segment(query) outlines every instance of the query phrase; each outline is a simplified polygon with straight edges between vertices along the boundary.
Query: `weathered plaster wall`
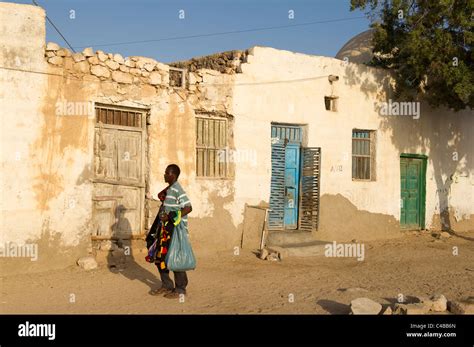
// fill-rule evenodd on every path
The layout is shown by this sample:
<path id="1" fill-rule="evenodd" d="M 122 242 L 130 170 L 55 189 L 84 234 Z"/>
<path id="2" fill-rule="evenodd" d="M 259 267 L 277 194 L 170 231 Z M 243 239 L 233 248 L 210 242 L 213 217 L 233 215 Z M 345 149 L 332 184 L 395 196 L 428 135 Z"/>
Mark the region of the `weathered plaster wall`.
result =
<path id="1" fill-rule="evenodd" d="M 195 71 L 189 74 L 188 89 L 171 88 L 168 83 L 169 67 L 150 58 L 136 57 L 124 58 L 119 55 L 86 49 L 83 53 L 74 54 L 53 44 L 45 45 L 45 15 L 43 10 L 34 6 L 0 3 L 0 66 L 12 68 L 0 70 L 0 109 L 2 113 L 1 166 L 1 225 L 0 242 L 35 243 L 39 244 L 39 260 L 35 262 L 23 259 L 1 259 L 2 271 L 35 271 L 73 264 L 78 257 L 86 254 L 93 228 L 92 211 L 94 144 L 94 116 L 83 115 L 59 116 L 56 109 L 57 102 L 93 102 L 134 107 L 149 110 L 147 171 L 149 191 L 154 197 L 164 188 L 163 174 L 167 164 L 176 163 L 183 169 L 180 179 L 194 206 L 190 219 L 190 236 L 198 255 L 222 249 L 230 249 L 240 244 L 245 204 L 256 205 L 269 200 L 271 171 L 270 134 L 271 122 L 292 123 L 306 125 L 307 145 L 322 147 L 321 228 L 315 237 L 325 239 L 365 239 L 391 237 L 400 235 L 398 227 L 400 192 L 399 154 L 406 152 L 428 154 L 426 224 L 435 228 L 440 224 L 439 210 L 452 212 L 441 214 L 443 222 L 456 230 L 473 229 L 473 136 L 472 117 L 469 112 L 452 113 L 444 110 L 434 111 L 423 105 L 421 119 L 380 117 L 373 103 L 387 99 L 388 76 L 382 71 L 325 57 L 318 57 L 261 47 L 255 47 L 246 53 L 245 61 L 229 54 L 242 72 L 222 70 L 227 73 L 202 68 L 204 60 L 195 60 Z M 230 178 L 222 179 L 196 178 L 196 114 L 225 115 L 231 124 L 229 147 L 246 154 L 232 165 Z M 351 176 L 351 134 L 353 128 L 377 130 L 377 180 L 373 182 L 353 182 Z M 339 96 L 338 112 L 325 111 L 323 97 L 332 93 Z M 332 88 L 327 79 L 328 74 L 341 76 Z M 452 160 L 455 151 L 459 160 Z"/>
<path id="2" fill-rule="evenodd" d="M 149 136 L 147 169 L 149 192 L 155 197 L 164 187 L 163 174 L 167 164 L 176 163 L 183 169 L 180 180 L 190 196 L 194 209 L 190 219 L 191 238 L 198 254 L 233 247 L 239 238 L 233 216 L 225 210 L 233 201 L 233 183 L 231 179 L 220 181 L 195 179 L 195 109 L 205 112 L 218 112 L 226 114 L 230 104 L 230 88 L 208 89 L 201 94 L 195 83 L 212 80 L 229 83 L 227 75 L 222 75 L 215 71 L 202 71 L 195 75 L 189 90 L 169 87 L 169 67 L 150 58 L 138 57 L 123 58 L 119 55 L 86 49 L 81 53 L 74 54 L 52 43 L 45 45 L 45 13 L 38 7 L 1 3 L 0 10 L 2 29 L 2 50 L 0 55 L 2 66 L 17 68 L 27 72 L 1 70 L 2 119 L 4 123 L 2 130 L 2 225 L 1 242 L 9 242 L 38 244 L 40 257 L 36 263 L 24 258 L 0 259 L 4 273 L 42 270 L 72 265 L 78 257 L 86 255 L 90 244 L 90 234 L 94 231 L 92 202 L 93 188 L 95 116 L 86 114 L 58 115 L 57 103 L 100 103 L 140 108 L 149 112 L 147 131 Z"/>
<path id="3" fill-rule="evenodd" d="M 64 89 L 62 79 L 46 74 L 51 71 L 44 59 L 45 39 L 45 14 L 43 9 L 35 6 L 0 3 L 0 35 L 2 42 L 0 49 L 0 66 L 11 68 L 0 70 L 0 94 L 2 119 L 1 196 L 1 224 L 0 243 L 3 247 L 9 242 L 19 244 L 26 243 L 38 245 L 38 261 L 32 262 L 28 259 L 2 259 L 2 271 L 35 271 L 48 267 L 64 267 L 65 259 L 73 258 L 87 247 L 84 242 L 84 234 L 87 228 L 87 217 L 90 211 L 82 202 L 90 199 L 84 186 L 76 185 L 74 173 L 83 171 L 82 160 L 86 156 L 87 142 L 87 128 L 83 119 L 64 120 L 53 116 L 54 108 L 51 103 L 60 90 Z M 69 201 L 76 201 L 75 208 L 70 208 Z"/>
<path id="4" fill-rule="evenodd" d="M 428 155 L 428 164 L 426 178 L 426 211 L 425 218 L 427 228 L 463 231 L 474 229 L 474 129 L 472 112 L 467 111 L 455 113 L 445 109 L 433 109 L 425 104 L 421 105 L 422 112 L 419 126 L 415 125 L 413 120 L 401 119 L 386 119 L 381 122 L 381 128 L 389 132 L 394 151 L 398 150 L 405 153 L 422 153 Z"/>
<path id="5" fill-rule="evenodd" d="M 440 203 L 443 210 L 443 198 L 439 199 L 437 191 L 445 188 L 437 176 L 448 177 L 456 171 L 457 181 L 450 186 L 449 204 L 464 226 L 458 230 L 474 227 L 472 218 L 473 174 L 472 153 L 473 123 L 471 111 L 455 113 L 444 110 L 433 110 L 423 104 L 421 108 L 421 118 L 416 120 L 407 116 L 380 117 L 375 104 L 381 101 L 386 101 L 388 97 L 389 76 L 383 71 L 356 64 L 347 63 L 331 58 L 312 56 L 262 47 L 255 47 L 248 52 L 247 63 L 241 66 L 243 73 L 236 75 L 234 91 L 235 138 L 237 148 L 253 149 L 257 151 L 258 166 L 251 169 L 242 164 L 237 168 L 235 185 L 236 199 L 247 196 L 256 201 L 260 199 L 269 201 L 271 175 L 270 134 L 271 122 L 308 124 L 308 146 L 322 147 L 321 206 L 321 229 L 315 236 L 329 239 L 370 238 L 392 237 L 398 235 L 398 223 L 400 211 L 400 180 L 399 157 L 403 152 L 428 155 L 426 222 L 428 228 L 433 227 L 432 220 Z M 351 171 L 351 139 L 352 129 L 377 130 L 376 149 L 376 182 L 353 181 Z M 333 93 L 339 97 L 337 112 L 326 111 L 323 97 Z M 330 211 L 348 211 L 348 201 L 356 210 L 365 211 L 350 218 L 338 218 Z M 331 86 L 326 77 L 331 74 L 341 78 Z M 459 161 L 452 161 L 453 150 L 459 152 Z M 369 225 L 364 217 L 368 212 L 371 216 Z M 460 223 L 453 221 L 453 227 Z"/>
<path id="6" fill-rule="evenodd" d="M 242 222 L 241 214 L 244 203 L 237 198 L 234 185 L 237 180 L 235 176 L 236 170 L 233 164 L 230 164 L 229 177 L 224 179 L 196 177 L 196 156 L 195 152 L 196 134 L 196 122 L 193 118 L 191 122 L 193 133 L 185 140 L 191 144 L 191 151 L 186 155 L 193 155 L 191 174 L 186 188 L 193 203 L 193 211 L 189 219 L 191 237 L 197 250 L 203 254 L 215 252 L 216 250 L 231 249 L 240 245 Z M 228 118 L 229 130 L 229 147 L 233 148 L 235 139 L 232 100 L 234 79 L 233 75 L 224 74 L 217 71 L 206 69 L 200 69 L 193 73 L 189 74 L 190 89 L 192 104 L 196 114 L 215 115 Z"/>
<path id="7" fill-rule="evenodd" d="M 1 139 L 1 201 L 1 218 L 2 231 L 0 235 L 0 240 L 2 244 L 8 240 L 27 239 L 31 233 L 30 225 L 28 221 L 39 217 L 39 212 L 35 211 L 36 205 L 33 192 L 30 188 L 28 181 L 32 181 L 33 175 L 30 169 L 31 165 L 27 159 L 29 155 L 30 145 L 38 135 L 38 129 L 32 124 L 37 124 L 39 120 L 37 116 L 41 110 L 40 100 L 47 83 L 47 76 L 40 74 L 30 75 L 14 69 L 35 69 L 42 72 L 46 69 L 41 52 L 44 48 L 45 29 L 44 24 L 44 12 L 33 6 L 28 6 L 28 11 L 15 11 L 20 5 L 1 3 L 0 8 L 0 35 L 2 42 L 0 49 L 0 66 L 13 70 L 1 69 L 0 74 L 0 106 L 2 116 Z M 22 129 L 22 137 L 18 136 L 18 129 Z M 12 225 L 16 228 L 5 228 L 6 225 Z M 32 90 L 31 85 L 38 86 Z M 25 205 L 25 199 L 30 203 Z M 13 215 L 12 211 L 18 212 Z"/>

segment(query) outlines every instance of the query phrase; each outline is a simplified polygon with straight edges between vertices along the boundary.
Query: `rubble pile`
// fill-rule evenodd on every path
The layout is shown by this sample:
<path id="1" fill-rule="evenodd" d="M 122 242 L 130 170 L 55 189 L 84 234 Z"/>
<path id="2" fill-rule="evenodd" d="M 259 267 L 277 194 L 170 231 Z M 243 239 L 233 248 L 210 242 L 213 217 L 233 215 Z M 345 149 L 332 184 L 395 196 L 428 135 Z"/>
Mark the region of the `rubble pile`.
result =
<path id="1" fill-rule="evenodd" d="M 178 68 L 186 69 L 191 72 L 194 72 L 200 69 L 206 69 L 215 70 L 225 74 L 229 74 L 242 73 L 241 64 L 246 62 L 248 51 L 233 50 L 232 51 L 224 52 L 202 57 L 192 58 L 191 60 L 172 63 L 169 65 Z"/>
<path id="2" fill-rule="evenodd" d="M 474 314 L 474 297 L 472 296 L 458 300 L 448 301 L 444 295 L 440 294 L 436 294 L 428 298 L 423 296 L 415 297 L 412 303 L 396 303 L 392 305 L 383 305 L 371 299 L 363 297 L 352 300 L 350 305 L 351 313 L 355 315 L 360 314 L 406 315 L 439 314 Z"/>

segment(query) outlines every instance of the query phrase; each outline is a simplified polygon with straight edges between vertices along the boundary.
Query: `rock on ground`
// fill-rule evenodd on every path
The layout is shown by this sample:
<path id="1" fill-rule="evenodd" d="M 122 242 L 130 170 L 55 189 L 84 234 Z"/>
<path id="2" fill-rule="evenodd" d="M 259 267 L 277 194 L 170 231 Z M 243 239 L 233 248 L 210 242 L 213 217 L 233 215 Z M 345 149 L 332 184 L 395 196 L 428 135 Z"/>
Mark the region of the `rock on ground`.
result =
<path id="1" fill-rule="evenodd" d="M 98 265 L 94 257 L 90 256 L 86 256 L 88 257 L 83 257 L 79 259 L 78 258 L 77 264 L 85 270 L 90 270 L 95 269 L 99 266 Z"/>
<path id="2" fill-rule="evenodd" d="M 474 314 L 474 297 L 473 296 L 459 300 L 449 302 L 449 310 L 451 313 L 458 314 Z"/>
<path id="3" fill-rule="evenodd" d="M 266 258 L 266 260 L 273 261 L 279 261 L 280 259 L 278 255 L 278 253 L 274 252 L 275 253 L 270 253 Z"/>
<path id="4" fill-rule="evenodd" d="M 441 294 L 439 296 L 439 294 L 431 297 L 430 299 L 433 303 L 431 309 L 432 311 L 437 312 L 442 312 L 447 310 L 447 300 L 445 296 Z"/>
<path id="5" fill-rule="evenodd" d="M 283 259 L 288 257 L 288 250 L 282 247 L 276 246 L 268 246 L 267 248 L 270 253 L 274 252 L 277 253 L 280 260 L 284 260 Z"/>
<path id="6" fill-rule="evenodd" d="M 357 314 L 373 314 L 375 315 L 380 313 L 382 309 L 382 305 L 368 298 L 358 298 L 351 301 L 351 310 L 352 314 L 356 315 Z"/>

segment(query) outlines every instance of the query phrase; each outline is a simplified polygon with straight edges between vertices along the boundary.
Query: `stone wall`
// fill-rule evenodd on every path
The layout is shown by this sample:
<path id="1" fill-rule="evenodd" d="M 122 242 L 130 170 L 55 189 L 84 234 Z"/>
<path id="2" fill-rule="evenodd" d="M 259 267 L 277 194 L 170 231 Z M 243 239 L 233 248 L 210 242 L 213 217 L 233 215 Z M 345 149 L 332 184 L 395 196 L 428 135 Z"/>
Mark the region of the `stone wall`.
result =
<path id="1" fill-rule="evenodd" d="M 2 193 L 0 243 L 33 244 L 38 246 L 38 260 L 33 262 L 26 258 L 0 258 L 2 274 L 40 271 L 63 268 L 74 264 L 79 257 L 87 255 L 94 227 L 92 198 L 94 193 L 94 162 L 96 121 L 94 114 L 58 114 L 57 104 L 102 104 L 140 109 L 147 113 L 146 144 L 146 194 L 155 197 L 164 188 L 163 173 L 168 164 L 177 163 L 182 169 L 180 181 L 193 202 L 193 211 L 189 220 L 190 236 L 197 255 L 222 249 L 231 249 L 239 244 L 240 209 L 234 198 L 233 179 L 209 180 L 196 177 L 195 126 L 196 111 L 211 115 L 222 114 L 231 118 L 232 76 L 212 70 L 202 69 L 191 74 L 186 88 L 172 87 L 169 82 L 169 66 L 150 58 L 135 56 L 127 57 L 88 48 L 76 54 L 54 43 L 45 44 L 45 11 L 37 6 L 0 3 L 0 63 L 9 69 L 0 70 L 0 99 L 2 112 L 1 175 L 0 186 Z M 155 204 L 145 199 L 145 205 L 150 207 L 149 219 L 143 225 L 145 231 L 154 215 Z"/>
<path id="2" fill-rule="evenodd" d="M 190 216 L 191 239 L 195 238 L 194 245 L 198 252 L 212 252 L 218 249 L 232 248 L 238 245 L 241 216 L 239 206 L 234 206 L 232 177 L 220 182 L 195 177 L 195 118 L 197 113 L 212 116 L 224 116 L 232 119 L 232 94 L 233 76 L 208 69 L 200 69 L 188 74 L 185 88 L 170 87 L 170 67 L 149 58 L 141 57 L 124 58 L 119 55 L 100 51 L 94 52 L 90 47 L 80 53 L 72 54 L 64 48 L 49 42 L 45 53 L 48 64 L 53 70 L 73 81 L 78 81 L 89 90 L 88 96 L 81 96 L 86 100 L 120 106 L 144 107 L 148 109 L 150 114 L 147 127 L 149 151 L 148 155 L 147 178 L 148 193 L 155 197 L 164 187 L 162 174 L 169 163 L 177 163 L 182 169 L 180 180 L 193 201 L 193 212 Z M 156 213 L 156 203 L 147 201 L 148 210 L 145 230 L 149 227 Z M 226 201 L 228 206 L 232 206 L 233 213 L 223 210 L 218 213 L 218 208 L 222 208 L 222 201 Z M 179 136 L 163 136 L 166 134 L 175 134 Z M 222 230 L 216 235 L 215 229 Z M 155 80 L 152 76 L 160 74 Z M 217 213 L 221 218 L 214 218 Z M 211 240 L 204 243 L 200 240 Z M 214 225 L 212 229 L 207 226 Z"/>
<path id="3" fill-rule="evenodd" d="M 223 52 L 201 57 L 193 58 L 190 60 L 171 63 L 169 65 L 174 67 L 187 69 L 190 72 L 194 72 L 200 69 L 209 69 L 221 72 L 227 74 L 242 73 L 241 64 L 246 62 L 248 51 L 236 50 Z"/>
<path id="4" fill-rule="evenodd" d="M 101 81 L 110 80 L 118 83 L 127 84 L 136 84 L 140 83 L 147 84 L 154 86 L 169 86 L 169 67 L 150 58 L 135 56 L 124 59 L 120 54 L 105 53 L 99 49 L 95 54 L 92 48 L 86 48 L 82 52 L 72 53 L 67 48 L 62 48 L 55 43 L 49 42 L 46 47 L 45 56 L 49 64 L 67 69 L 70 75 L 79 78 L 89 74 L 95 77 L 91 81 L 99 79 Z"/>

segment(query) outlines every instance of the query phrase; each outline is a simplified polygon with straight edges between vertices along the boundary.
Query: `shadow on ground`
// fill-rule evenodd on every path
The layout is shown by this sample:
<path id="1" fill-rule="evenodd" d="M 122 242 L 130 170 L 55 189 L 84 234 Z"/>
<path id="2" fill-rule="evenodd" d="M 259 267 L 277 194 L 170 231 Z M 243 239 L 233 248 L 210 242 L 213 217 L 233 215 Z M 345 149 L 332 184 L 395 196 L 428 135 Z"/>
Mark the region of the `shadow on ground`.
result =
<path id="1" fill-rule="evenodd" d="M 158 277 L 159 276 L 157 268 L 154 264 L 146 264 L 150 266 L 150 270 L 156 271 L 156 273 L 149 271 L 144 268 L 136 261 L 130 239 L 119 239 L 116 243 L 112 250 L 107 253 L 107 266 L 110 272 L 123 276 L 132 281 L 140 281 L 148 286 L 150 291 L 161 287 L 161 282 Z M 116 208 L 116 223 L 111 227 L 115 236 L 120 235 L 131 236 L 132 233 L 130 223 L 127 218 L 124 217 L 124 212 L 126 209 L 121 205 Z M 145 257 L 145 254 L 139 254 L 138 257 L 142 256 Z"/>
<path id="2" fill-rule="evenodd" d="M 331 314 L 337 314 L 346 315 L 350 313 L 350 306 L 345 304 L 339 303 L 335 301 L 329 300 L 320 300 L 316 303 L 320 306 L 326 311 Z"/>

